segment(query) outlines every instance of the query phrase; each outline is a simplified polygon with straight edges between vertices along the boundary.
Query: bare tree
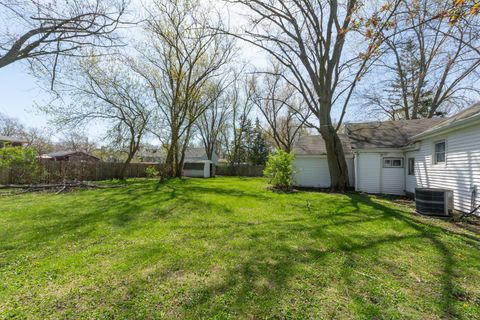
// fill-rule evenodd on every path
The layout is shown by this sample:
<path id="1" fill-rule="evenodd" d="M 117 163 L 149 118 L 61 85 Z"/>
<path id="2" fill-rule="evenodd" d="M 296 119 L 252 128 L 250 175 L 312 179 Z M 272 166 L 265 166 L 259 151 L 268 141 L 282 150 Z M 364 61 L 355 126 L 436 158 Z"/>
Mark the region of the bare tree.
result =
<path id="1" fill-rule="evenodd" d="M 234 173 L 237 166 L 245 159 L 245 141 L 247 132 L 246 128 L 250 122 L 250 116 L 255 107 L 254 100 L 254 96 L 256 89 L 256 76 L 242 76 L 236 78 L 236 81 L 229 87 L 227 101 L 231 114 L 229 118 L 229 123 L 221 135 L 222 144 L 224 145 L 226 155 L 229 162 L 230 171 Z"/>
<path id="2" fill-rule="evenodd" d="M 13 0 L 0 0 L 0 69 L 19 60 L 27 60 L 31 63 L 37 63 L 51 74 L 53 83 L 59 61 L 63 57 L 84 55 L 83 49 L 92 47 L 103 48 L 115 46 L 118 39 L 114 34 L 126 7 L 126 0 L 83 0 L 61 1 Z"/>
<path id="3" fill-rule="evenodd" d="M 52 141 L 51 137 L 51 133 L 43 129 L 35 128 L 27 128 L 27 129 L 22 137 L 27 141 L 27 146 L 32 148 L 40 155 L 54 151 L 55 147 Z"/>
<path id="4" fill-rule="evenodd" d="M 268 127 L 265 133 L 275 146 L 287 152 L 291 152 L 294 144 L 300 134 L 304 133 L 308 120 L 311 115 L 310 110 L 305 108 L 301 97 L 295 89 L 285 81 L 282 68 L 278 65 L 274 65 L 272 71 L 264 74 L 263 81 L 263 85 L 259 85 L 255 94 L 255 103 L 263 115 Z"/>
<path id="5" fill-rule="evenodd" d="M 61 127 L 66 125 L 76 127 L 86 123 L 91 124 L 97 121 L 102 121 L 102 125 L 106 126 L 108 131 L 106 138 L 119 149 L 126 151 L 127 156 L 119 178 L 123 178 L 127 167 L 134 157 L 139 148 L 152 114 L 150 100 L 146 84 L 131 71 L 128 61 L 122 61 L 116 64 L 102 63 L 95 59 L 81 61 L 78 67 L 72 71 L 72 77 L 69 82 L 62 81 L 62 89 L 70 93 L 74 102 L 66 106 L 49 106 L 42 109 L 53 116 L 57 125 Z"/>
<path id="6" fill-rule="evenodd" d="M 42 129 L 29 127 L 24 125 L 19 119 L 10 117 L 4 114 L 0 114 L 0 135 L 20 138 L 26 140 L 26 146 L 30 147 L 37 151 L 40 155 L 41 154 L 53 151 L 54 146 L 51 140 L 51 134 Z"/>
<path id="7" fill-rule="evenodd" d="M 80 151 L 88 153 L 92 153 L 97 147 L 96 143 L 84 132 L 76 130 L 67 130 L 63 135 L 60 140 L 56 147 L 58 149 L 73 151 Z"/>
<path id="8" fill-rule="evenodd" d="M 450 16 L 443 16 L 439 13 L 446 12 L 451 8 L 451 3 L 443 1 L 430 1 L 426 0 L 414 1 L 402 0 L 400 9 L 395 16 L 396 23 L 392 31 L 393 37 L 386 37 L 384 43 L 388 46 L 388 50 L 378 62 L 376 66 L 378 71 L 374 79 L 378 79 L 372 89 L 368 90 L 365 95 L 367 107 L 387 115 L 391 120 L 405 119 L 430 118 L 447 114 L 450 108 L 455 107 L 459 108 L 471 103 L 473 99 L 478 98 L 480 87 L 476 84 L 480 78 L 478 71 L 480 64 L 480 28 L 477 15 L 468 15 L 452 24 Z"/>
<path id="9" fill-rule="evenodd" d="M 229 105 L 229 100 L 228 91 L 225 90 L 229 83 L 221 82 L 223 83 L 217 83 L 212 85 L 210 90 L 207 93 L 207 98 L 209 101 L 213 101 L 205 111 L 199 118 L 196 125 L 198 129 L 199 135 L 204 146 L 208 157 L 211 161 L 214 152 L 219 153 L 221 134 L 227 130 L 228 124 L 232 111 Z"/>
<path id="10" fill-rule="evenodd" d="M 270 1 L 252 0 L 230 0 L 229 2 L 241 4 L 251 10 L 251 18 L 242 34 L 236 35 L 250 43 L 263 49 L 289 72 L 283 78 L 301 94 L 305 103 L 318 120 L 317 129 L 325 141 L 332 190 L 343 191 L 348 185 L 348 170 L 342 145 L 337 132 L 345 114 L 351 96 L 356 85 L 371 63 L 369 59 L 377 53 L 383 29 L 388 25 L 392 14 L 396 9 L 398 0 L 389 1 L 380 8 L 371 10 L 367 17 L 360 13 L 363 4 L 357 0 L 349 0 L 341 2 L 334 0 L 309 1 L 305 0 L 274 0 Z M 335 126 L 331 113 L 337 105 L 340 109 L 340 116 Z M 360 27 L 365 30 L 365 38 L 359 34 Z"/>
<path id="11" fill-rule="evenodd" d="M 27 129 L 25 127 L 18 119 L 10 117 L 4 114 L 0 113 L 0 135 L 14 137 L 22 137 Z"/>
<path id="12" fill-rule="evenodd" d="M 206 98 L 206 93 L 211 83 L 222 77 L 226 76 L 224 66 L 231 61 L 234 53 L 234 43 L 232 39 L 213 31 L 223 26 L 220 18 L 213 15 L 211 10 L 200 5 L 200 1 L 172 0 L 159 0 L 154 3 L 146 30 L 149 38 L 149 45 L 142 51 L 145 62 L 137 70 L 147 81 L 152 91 L 160 114 L 169 127 L 167 163 L 171 170 L 170 175 L 177 177 L 181 177 L 185 151 L 189 143 L 196 122 L 215 100 Z"/>

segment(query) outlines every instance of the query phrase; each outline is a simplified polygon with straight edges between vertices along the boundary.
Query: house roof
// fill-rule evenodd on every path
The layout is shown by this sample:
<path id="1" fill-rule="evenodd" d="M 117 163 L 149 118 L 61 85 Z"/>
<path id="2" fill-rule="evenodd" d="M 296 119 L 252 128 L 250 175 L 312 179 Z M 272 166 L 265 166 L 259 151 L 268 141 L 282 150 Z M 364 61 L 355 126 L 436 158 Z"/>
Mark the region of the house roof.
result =
<path id="1" fill-rule="evenodd" d="M 44 158 L 53 158 L 69 156 L 78 154 L 82 154 L 90 157 L 98 159 L 98 158 L 87 153 L 82 151 L 58 151 L 56 152 L 49 153 L 45 154 L 43 154 L 39 157 Z"/>
<path id="2" fill-rule="evenodd" d="M 299 138 L 293 149 L 294 154 L 299 155 L 325 155 L 327 154 L 325 142 L 321 135 L 314 135 L 310 136 L 303 136 Z M 352 152 L 351 144 L 347 136 L 343 134 L 339 134 L 339 137 L 342 143 L 344 151 L 347 154 Z"/>
<path id="3" fill-rule="evenodd" d="M 439 123 L 435 126 L 427 129 L 418 134 L 415 138 L 422 136 L 426 136 L 433 133 L 465 123 L 467 121 L 472 120 L 478 118 L 480 119 L 480 103 L 477 103 L 453 116 L 445 119 Z"/>
<path id="4" fill-rule="evenodd" d="M 480 120 L 480 103 L 476 104 L 449 118 L 420 119 L 377 122 L 353 123 L 344 124 L 345 133 L 339 135 L 343 145 L 345 153 L 349 153 L 354 149 L 402 148 L 411 144 L 421 137 L 449 128 L 477 119 Z M 294 147 L 294 153 L 297 155 L 326 155 L 325 143 L 321 136 L 307 136 L 301 137 Z"/>
<path id="5" fill-rule="evenodd" d="M 166 156 L 166 151 L 163 149 L 144 149 L 142 150 L 141 150 L 137 153 L 138 157 L 142 158 L 143 157 L 148 157 L 165 158 Z"/>
<path id="6" fill-rule="evenodd" d="M 403 147 L 411 143 L 412 138 L 422 132 L 437 125 L 446 119 L 416 119 L 414 120 L 405 120 L 378 122 L 354 123 L 345 124 L 345 133 L 349 138 L 353 149 L 395 148 Z"/>
<path id="7" fill-rule="evenodd" d="M 13 137 L 3 136 L 5 135 L 0 135 L 0 141 L 15 143 L 27 143 L 27 141 L 23 139 Z"/>

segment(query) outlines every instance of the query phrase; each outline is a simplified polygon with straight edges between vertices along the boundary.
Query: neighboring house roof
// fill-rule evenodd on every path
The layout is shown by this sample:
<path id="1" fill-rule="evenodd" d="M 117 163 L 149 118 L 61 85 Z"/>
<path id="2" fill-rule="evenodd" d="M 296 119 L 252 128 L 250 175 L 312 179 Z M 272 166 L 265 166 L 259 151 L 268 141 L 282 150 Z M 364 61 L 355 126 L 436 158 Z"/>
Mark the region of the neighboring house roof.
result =
<path id="1" fill-rule="evenodd" d="M 464 124 L 474 120 L 480 119 L 480 103 L 477 103 L 453 116 L 445 119 L 441 122 L 435 126 L 427 129 L 415 136 L 415 139 L 439 132 L 448 129 L 455 127 L 455 126 Z"/>
<path id="2" fill-rule="evenodd" d="M 426 129 L 431 128 L 446 120 L 444 119 L 416 119 L 414 120 L 405 120 L 378 122 L 356 123 L 350 123 L 345 125 L 345 133 L 350 138 L 352 149 L 396 148 L 400 148 L 412 143 L 412 138 L 422 132 Z"/>
<path id="3" fill-rule="evenodd" d="M 312 135 L 310 136 L 301 136 L 295 144 L 293 151 L 295 155 L 325 155 L 327 154 L 325 142 L 321 135 Z M 342 143 L 343 147 L 345 153 L 348 154 L 352 152 L 351 144 L 347 136 L 343 134 L 339 134 L 339 137 Z"/>
<path id="4" fill-rule="evenodd" d="M 23 139 L 12 137 L 11 137 L 0 135 L 0 141 L 6 142 L 17 143 L 27 143 L 27 141 Z"/>
<path id="5" fill-rule="evenodd" d="M 166 154 L 165 150 L 161 149 L 143 149 L 137 153 L 137 156 L 142 159 L 154 159 L 154 158 L 160 161 L 162 161 L 166 159 Z"/>
<path id="6" fill-rule="evenodd" d="M 100 159 L 85 152 L 81 151 L 57 151 L 59 152 L 54 152 L 40 155 L 40 158 L 47 158 L 45 159 L 52 158 L 58 158 L 75 155 L 82 155 L 86 156 L 100 160 Z"/>
<path id="7" fill-rule="evenodd" d="M 188 160 L 207 160 L 206 150 L 203 148 L 188 148 L 185 152 L 185 159 Z"/>

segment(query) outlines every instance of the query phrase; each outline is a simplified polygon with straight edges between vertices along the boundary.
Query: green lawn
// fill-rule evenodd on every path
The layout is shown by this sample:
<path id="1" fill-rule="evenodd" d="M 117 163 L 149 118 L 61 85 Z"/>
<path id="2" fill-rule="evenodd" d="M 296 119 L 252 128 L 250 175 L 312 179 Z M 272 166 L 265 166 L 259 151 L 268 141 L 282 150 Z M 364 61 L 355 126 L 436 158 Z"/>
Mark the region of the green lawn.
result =
<path id="1" fill-rule="evenodd" d="M 342 195 L 305 192 L 282 194 L 269 191 L 263 178 L 217 178 L 208 180 L 173 180 L 160 186 L 154 181 L 136 182 L 124 188 L 83 191 L 67 194 L 28 194 L 0 198 L 0 318 L 83 318 L 94 319 L 197 318 L 234 319 L 294 318 L 417 319 L 480 318 L 480 238 L 442 221 L 415 216 L 409 210 L 384 200 L 354 194 Z"/>

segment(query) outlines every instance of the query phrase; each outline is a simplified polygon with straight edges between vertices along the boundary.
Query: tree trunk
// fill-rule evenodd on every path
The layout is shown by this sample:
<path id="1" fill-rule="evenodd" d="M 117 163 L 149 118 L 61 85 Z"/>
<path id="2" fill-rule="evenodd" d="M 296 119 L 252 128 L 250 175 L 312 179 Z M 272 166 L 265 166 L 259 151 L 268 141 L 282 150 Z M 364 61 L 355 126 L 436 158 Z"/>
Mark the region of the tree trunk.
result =
<path id="1" fill-rule="evenodd" d="M 126 170 L 128 166 L 131 162 L 132 158 L 133 160 L 133 155 L 131 154 L 129 154 L 126 160 L 123 164 L 120 172 L 119 179 L 124 180 L 125 178 L 125 176 Z"/>
<path id="2" fill-rule="evenodd" d="M 345 192 L 349 185 L 348 169 L 344 152 L 342 143 L 333 125 L 322 125 L 320 128 L 320 133 L 325 142 L 326 149 L 327 153 L 327 158 L 330 176 L 331 180 L 331 184 L 330 188 L 332 192 Z"/>

